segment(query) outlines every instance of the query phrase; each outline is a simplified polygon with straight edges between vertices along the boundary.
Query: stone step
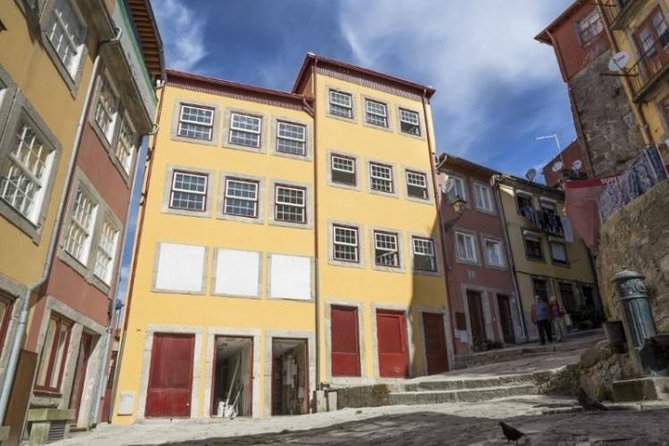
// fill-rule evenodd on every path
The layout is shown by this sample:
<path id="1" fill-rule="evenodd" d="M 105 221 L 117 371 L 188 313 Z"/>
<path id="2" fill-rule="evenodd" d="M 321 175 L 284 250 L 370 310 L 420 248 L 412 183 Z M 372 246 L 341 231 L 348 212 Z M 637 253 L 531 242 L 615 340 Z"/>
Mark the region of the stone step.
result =
<path id="1" fill-rule="evenodd" d="M 516 396 L 533 395 L 538 394 L 538 388 L 533 384 L 523 384 L 519 385 L 453 390 L 415 391 L 395 392 L 389 393 L 389 401 L 391 405 L 411 405 L 432 404 L 466 402 L 480 402 L 500 398 Z"/>
<path id="2" fill-rule="evenodd" d="M 534 385 L 539 382 L 544 382 L 550 377 L 553 372 L 548 371 L 520 374 L 495 376 L 480 378 L 465 377 L 459 378 L 455 377 L 447 379 L 425 379 L 418 382 L 408 382 L 396 387 L 396 391 L 405 392 L 436 391 L 444 391 L 474 389 L 527 385 Z"/>

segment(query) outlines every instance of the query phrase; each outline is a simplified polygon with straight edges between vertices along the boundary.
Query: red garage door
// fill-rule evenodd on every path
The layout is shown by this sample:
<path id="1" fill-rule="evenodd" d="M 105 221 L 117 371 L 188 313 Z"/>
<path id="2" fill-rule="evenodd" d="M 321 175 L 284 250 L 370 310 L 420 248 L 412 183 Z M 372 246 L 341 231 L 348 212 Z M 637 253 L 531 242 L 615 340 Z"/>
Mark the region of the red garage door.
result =
<path id="1" fill-rule="evenodd" d="M 446 351 L 445 335 L 443 319 L 443 315 L 435 313 L 423 313 L 424 334 L 426 355 L 427 369 L 427 374 L 436 374 L 444 372 L 448 370 Z"/>
<path id="2" fill-rule="evenodd" d="M 331 339 L 332 349 L 331 358 L 332 376 L 360 376 L 360 362 L 359 349 L 358 326 L 358 315 L 357 308 L 351 307 L 341 307 L 333 306 L 331 309 Z"/>
<path id="3" fill-rule="evenodd" d="M 376 314 L 377 322 L 378 354 L 379 358 L 379 366 L 380 376 L 385 377 L 408 377 L 408 356 L 405 314 L 401 312 L 384 311 L 380 310 Z"/>
<path id="4" fill-rule="evenodd" d="M 153 345 L 145 416 L 150 417 L 190 417 L 190 410 L 194 343 L 194 335 L 160 334 L 154 334 Z"/>

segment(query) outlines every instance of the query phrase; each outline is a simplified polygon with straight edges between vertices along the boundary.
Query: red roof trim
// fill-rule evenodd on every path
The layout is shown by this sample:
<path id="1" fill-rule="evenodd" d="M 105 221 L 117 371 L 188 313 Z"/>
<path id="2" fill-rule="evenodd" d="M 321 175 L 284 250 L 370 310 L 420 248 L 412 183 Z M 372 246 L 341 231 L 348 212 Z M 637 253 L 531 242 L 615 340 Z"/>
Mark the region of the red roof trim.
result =
<path id="1" fill-rule="evenodd" d="M 554 20 L 539 33 L 533 38 L 537 41 L 551 45 L 552 43 L 551 39 L 549 34 L 554 30 L 560 25 L 574 13 L 578 7 L 587 2 L 589 0 L 577 0 L 573 3 Z"/>
<path id="2" fill-rule="evenodd" d="M 297 92 L 306 81 L 312 64 L 317 63 L 320 65 L 329 65 L 335 67 L 352 71 L 358 74 L 384 83 L 388 83 L 403 88 L 413 90 L 420 95 L 425 94 L 428 99 L 432 97 L 436 91 L 433 87 L 423 85 L 382 73 L 328 58 L 311 53 L 308 53 L 296 78 L 292 91 Z"/>
<path id="3" fill-rule="evenodd" d="M 229 89 L 254 95 L 257 95 L 299 103 L 306 101 L 311 105 L 313 101 L 311 97 L 304 95 L 276 90 L 245 84 L 230 81 L 221 79 L 168 69 L 166 72 L 168 84 L 172 80 L 180 80 L 190 84 L 203 84 L 214 88 Z"/>

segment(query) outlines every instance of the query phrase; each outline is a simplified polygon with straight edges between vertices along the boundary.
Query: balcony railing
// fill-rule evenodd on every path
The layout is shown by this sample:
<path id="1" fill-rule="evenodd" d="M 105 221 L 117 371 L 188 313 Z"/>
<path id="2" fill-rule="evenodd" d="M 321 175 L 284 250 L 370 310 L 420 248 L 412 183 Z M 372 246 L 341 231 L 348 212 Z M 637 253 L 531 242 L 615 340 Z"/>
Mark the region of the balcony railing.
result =
<path id="1" fill-rule="evenodd" d="M 669 30 L 667 30 L 644 52 L 636 63 L 628 70 L 635 101 L 640 102 L 648 91 L 656 84 L 659 79 L 665 75 L 669 66 Z"/>
<path id="2" fill-rule="evenodd" d="M 602 4 L 606 17 L 607 22 L 610 28 L 616 30 L 624 28 L 628 20 L 633 14 L 634 10 L 643 3 L 643 0 L 604 0 Z"/>

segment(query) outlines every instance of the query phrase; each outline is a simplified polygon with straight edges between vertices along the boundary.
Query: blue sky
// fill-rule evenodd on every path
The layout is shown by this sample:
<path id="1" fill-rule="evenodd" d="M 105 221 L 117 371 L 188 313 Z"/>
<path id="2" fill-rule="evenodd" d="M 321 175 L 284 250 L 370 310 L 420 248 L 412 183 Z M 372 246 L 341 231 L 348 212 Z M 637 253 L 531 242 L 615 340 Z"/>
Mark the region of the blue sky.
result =
<path id="1" fill-rule="evenodd" d="M 164 43 L 168 67 L 250 84 L 289 91 L 307 51 L 433 86 L 438 90 L 432 101 L 438 151 L 452 153 L 505 172 L 522 175 L 531 167 L 539 168 L 557 153 L 554 140 L 534 140 L 539 136 L 557 133 L 564 146 L 575 137 L 565 84 L 561 80 L 552 48 L 534 41 L 533 37 L 564 10 L 573 0 L 415 0 L 409 1 L 389 0 L 152 0 Z"/>
<path id="2" fill-rule="evenodd" d="M 438 151 L 451 153 L 502 171 L 522 176 L 530 168 L 539 169 L 558 153 L 554 140 L 535 141 L 536 137 L 557 133 L 564 147 L 575 137 L 565 83 L 561 79 L 552 48 L 534 41 L 534 36 L 570 5 L 571 0 L 333 0 L 151 0 L 164 44 L 167 67 L 280 90 L 290 90 L 306 53 L 311 52 L 432 86 L 438 90 L 432 101 Z M 128 240 L 124 251 L 119 296 L 125 296 L 132 241 Z M 131 234 L 137 222 L 131 219 Z"/>

